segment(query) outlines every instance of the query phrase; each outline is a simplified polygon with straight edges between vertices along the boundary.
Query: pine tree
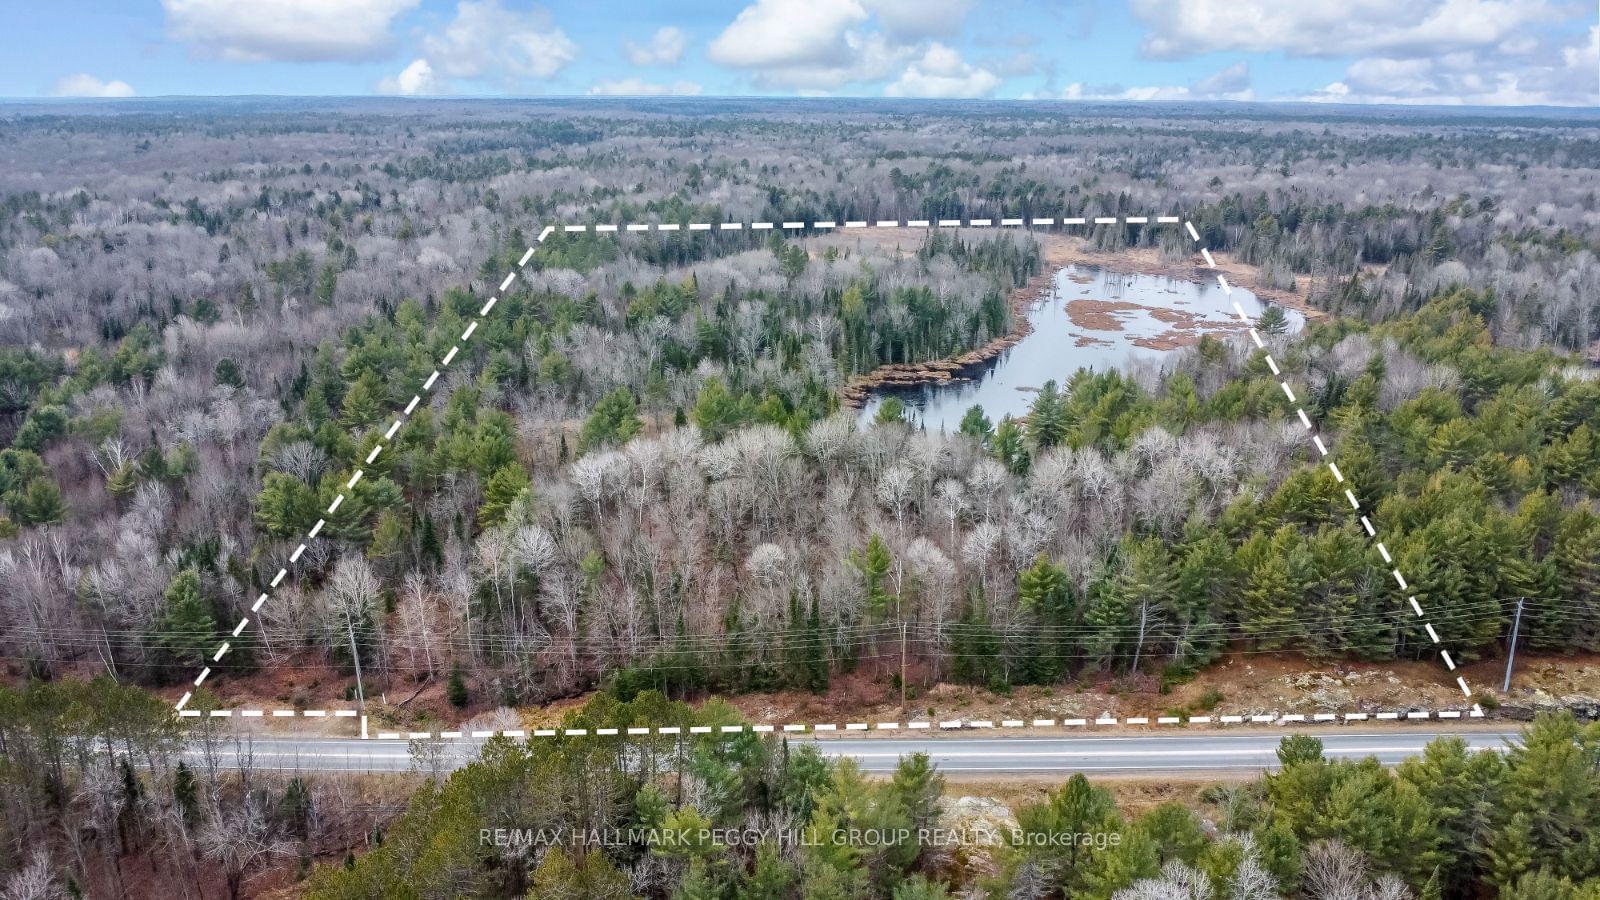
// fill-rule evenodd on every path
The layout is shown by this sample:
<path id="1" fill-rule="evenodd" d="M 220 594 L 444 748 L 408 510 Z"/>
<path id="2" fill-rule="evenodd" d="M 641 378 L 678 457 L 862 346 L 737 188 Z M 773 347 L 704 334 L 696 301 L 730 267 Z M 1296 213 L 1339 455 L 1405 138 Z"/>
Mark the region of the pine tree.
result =
<path id="1" fill-rule="evenodd" d="M 1068 431 L 1067 411 L 1065 403 L 1054 380 L 1048 380 L 1043 386 L 1031 405 L 1028 422 L 1028 431 L 1037 452 L 1056 446 L 1064 440 Z"/>
<path id="2" fill-rule="evenodd" d="M 314 292 L 316 301 L 320 304 L 326 306 L 332 305 L 337 285 L 338 270 L 336 265 L 330 262 L 322 268 Z"/>
<path id="3" fill-rule="evenodd" d="M 204 664 L 215 642 L 216 626 L 210 606 L 203 596 L 198 571 L 186 568 L 174 577 L 165 593 L 164 606 L 151 639 L 152 644 L 164 651 L 173 664 L 187 666 Z"/>
<path id="4" fill-rule="evenodd" d="M 706 379 L 697 396 L 691 418 L 707 441 L 718 442 L 739 423 L 738 401 L 729 391 L 727 386 L 721 377 L 712 376 Z"/>
<path id="5" fill-rule="evenodd" d="M 976 404 L 968 408 L 961 421 L 959 428 L 960 432 L 978 441 L 981 446 L 987 447 L 991 439 L 993 430 L 993 424 L 984 413 L 983 407 Z"/>
<path id="6" fill-rule="evenodd" d="M 385 388 L 377 373 L 369 371 L 362 374 L 344 395 L 339 422 L 346 428 L 359 431 L 374 424 L 388 411 L 389 403 Z"/>
<path id="7" fill-rule="evenodd" d="M 21 495 L 12 501 L 11 508 L 13 514 L 20 523 L 31 525 L 48 525 L 59 524 L 65 520 L 67 508 L 63 500 L 60 488 L 55 481 L 47 476 L 41 475 L 30 480 Z"/>
<path id="8" fill-rule="evenodd" d="M 173 796 L 174 802 L 186 826 L 192 830 L 198 823 L 200 811 L 198 795 L 198 785 L 192 769 L 184 761 L 180 760 L 174 773 L 173 786 Z"/>
<path id="9" fill-rule="evenodd" d="M 443 559 L 443 551 L 431 513 L 424 513 L 423 524 L 419 548 L 421 559 L 432 564 L 436 568 L 442 565 Z"/>
<path id="10" fill-rule="evenodd" d="M 829 668 L 826 641 L 822 628 L 818 597 L 813 592 L 806 627 L 806 634 L 808 681 L 807 688 L 818 695 L 827 692 L 829 682 Z"/>
<path id="11" fill-rule="evenodd" d="M 1051 564 L 1047 556 L 1041 551 L 1031 567 L 1022 571 L 1018 577 L 1018 604 L 1023 610 L 1041 615 L 1063 599 L 1068 589 L 1067 574 L 1065 569 Z"/>
<path id="12" fill-rule="evenodd" d="M 888 786 L 888 792 L 891 799 L 901 807 L 914 829 L 927 829 L 936 826 L 940 813 L 940 804 L 945 782 L 943 776 L 938 774 L 926 753 L 917 752 L 901 758 Z"/>
<path id="13" fill-rule="evenodd" d="M 1245 617 L 1241 624 L 1242 634 L 1263 649 L 1279 649 L 1288 645 L 1298 635 L 1297 606 L 1301 595 L 1291 574 L 1288 559 L 1274 552 L 1258 563 L 1247 573 L 1242 594 L 1242 611 Z"/>
<path id="14" fill-rule="evenodd" d="M 889 396 L 884 398 L 874 416 L 874 425 L 883 425 L 905 421 L 905 406 L 902 400 L 894 396 Z"/>
<path id="15" fill-rule="evenodd" d="M 1433 469 L 1450 467 L 1458 469 L 1470 466 L 1486 453 L 1488 444 L 1483 435 L 1471 421 L 1459 417 L 1446 422 L 1437 428 L 1429 439 L 1427 445 L 1428 465 Z"/>
<path id="16" fill-rule="evenodd" d="M 447 697 L 450 703 L 457 708 L 464 708 L 470 700 L 470 693 L 465 681 L 463 672 L 458 661 L 452 664 L 447 685 Z"/>
<path id="17" fill-rule="evenodd" d="M 886 545 L 880 535 L 873 532 L 864 550 L 852 550 L 849 561 L 862 575 L 867 609 L 872 617 L 881 622 L 892 618 L 891 596 L 887 591 L 884 583 L 892 563 L 892 558 Z"/>
<path id="18" fill-rule="evenodd" d="M 1047 556 L 1041 552 L 1032 565 L 1018 574 L 1018 607 L 1025 617 L 1024 627 L 1043 624 L 1050 631 L 1028 628 L 1015 656 L 1019 657 L 1021 680 L 1030 684 L 1047 684 L 1058 678 L 1064 668 L 1064 659 L 1071 654 L 1071 647 L 1063 645 L 1063 632 L 1055 630 L 1068 623 L 1071 593 L 1066 570 L 1050 563 Z"/>
<path id="19" fill-rule="evenodd" d="M 479 509 L 478 523 L 481 530 L 497 526 L 504 518 L 513 501 L 528 488 L 530 481 L 528 473 L 520 464 L 512 463 L 503 466 L 495 471 L 484 488 L 484 500 Z"/>
<path id="20" fill-rule="evenodd" d="M 1507 889 L 1533 868 L 1535 861 L 1535 849 L 1533 845 L 1533 830 L 1530 816 L 1524 812 L 1515 812 L 1490 839 L 1486 851 L 1488 866 L 1488 880 L 1503 890 Z"/>
<path id="21" fill-rule="evenodd" d="M 1133 643 L 1130 671 L 1137 672 L 1142 658 L 1158 641 L 1171 612 L 1177 589 L 1177 576 L 1164 543 L 1158 538 L 1153 537 L 1132 543 L 1124 556 L 1126 563 L 1120 575 L 1117 591 L 1125 605 L 1132 630 L 1130 636 Z"/>
<path id="22" fill-rule="evenodd" d="M 1231 549 L 1224 535 L 1204 526 L 1195 538 L 1187 543 L 1177 564 L 1176 592 L 1173 600 L 1172 647 L 1172 664 L 1183 671 L 1209 664 L 1220 654 L 1225 638 L 1219 599 L 1233 594 L 1235 579 Z"/>
<path id="23" fill-rule="evenodd" d="M 737 887 L 737 900 L 787 900 L 792 896 L 793 888 L 799 876 L 794 866 L 783 858 L 776 843 L 764 840 L 756 849 L 755 860 L 751 870 Z"/>
<path id="24" fill-rule="evenodd" d="M 951 630 L 952 677 L 958 682 L 999 689 L 1006 687 L 1003 667 L 1001 640 L 986 617 L 982 615 L 976 603 L 969 599 L 957 623 Z"/>
<path id="25" fill-rule="evenodd" d="M 1125 649 L 1128 630 L 1133 624 L 1128 598 L 1121 593 L 1119 581 L 1113 573 L 1097 578 L 1090 586 L 1084 623 L 1091 629 L 1086 636 L 1084 650 L 1097 669 L 1108 668 Z"/>
<path id="26" fill-rule="evenodd" d="M 1268 306 L 1257 319 L 1256 328 L 1263 333 L 1271 335 L 1279 335 L 1285 333 L 1288 329 L 1288 319 L 1282 307 L 1274 304 Z"/>
<path id="27" fill-rule="evenodd" d="M 554 900 L 587 900 L 591 898 L 616 898 L 632 896 L 629 877 L 614 866 L 604 852 L 599 850 L 575 851 L 578 855 L 575 860 L 563 847 L 555 847 L 548 852 L 541 863 L 531 874 L 529 896 Z"/>
<path id="28" fill-rule="evenodd" d="M 672 893 L 672 900 L 724 900 L 723 886 L 712 874 L 706 860 L 700 858 L 692 859 L 685 873 Z"/>
<path id="29" fill-rule="evenodd" d="M 405 554 L 409 546 L 409 533 L 406 522 L 401 513 L 393 508 L 384 508 L 379 512 L 376 524 L 372 532 L 372 538 L 367 550 L 367 557 L 376 560 L 386 560 L 398 558 Z"/>
<path id="30" fill-rule="evenodd" d="M 582 454 L 601 446 L 626 444 L 643 429 L 643 420 L 639 417 L 637 403 L 626 387 L 618 387 L 606 395 L 597 405 L 582 427 L 578 444 L 578 452 Z"/>
<path id="31" fill-rule="evenodd" d="M 1031 466 L 1031 459 L 1025 446 L 1022 428 L 1009 416 L 1003 417 L 995 433 L 992 445 L 992 453 L 995 459 L 1002 463 L 1013 475 L 1022 476 L 1027 474 Z"/>
<path id="32" fill-rule="evenodd" d="M 267 533 L 276 537 L 287 537 L 302 533 L 314 523 L 323 507 L 315 490 L 292 475 L 281 472 L 268 472 L 263 479 L 262 489 L 256 500 L 256 523 Z"/>
<path id="33" fill-rule="evenodd" d="M 1592 651 L 1600 648 L 1600 517 L 1581 509 L 1570 514 L 1560 528 L 1552 554 L 1560 596 L 1564 601 L 1553 605 L 1566 607 L 1563 611 L 1575 623 L 1574 640 L 1579 646 Z M 1534 604 L 1541 608 L 1549 608 L 1552 604 L 1548 602 Z"/>
<path id="34" fill-rule="evenodd" d="M 107 476 L 106 485 L 107 491 L 118 498 L 125 498 L 136 490 L 139 482 L 136 463 L 130 460 L 125 462 Z"/>

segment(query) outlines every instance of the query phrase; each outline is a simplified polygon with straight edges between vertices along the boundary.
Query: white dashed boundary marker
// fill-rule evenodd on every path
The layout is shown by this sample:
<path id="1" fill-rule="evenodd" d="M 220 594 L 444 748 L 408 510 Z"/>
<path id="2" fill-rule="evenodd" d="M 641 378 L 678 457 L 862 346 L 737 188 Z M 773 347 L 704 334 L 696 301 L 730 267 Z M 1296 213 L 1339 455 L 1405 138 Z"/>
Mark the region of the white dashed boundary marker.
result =
<path id="1" fill-rule="evenodd" d="M 366 456 L 366 465 L 371 465 L 412 415 L 485 318 L 531 260 L 537 248 L 558 228 L 547 224 L 518 261 L 443 358 Z M 1140 216 L 1001 218 L 999 227 L 1051 227 L 1055 226 L 1176 224 L 1180 222 L 1197 245 L 1201 238 L 1191 222 L 1176 216 Z M 186 710 L 193 691 L 186 692 L 174 706 L 180 717 L 250 718 L 273 717 L 326 717 L 329 710 L 257 709 Z M 845 221 L 843 228 L 976 228 L 995 227 L 994 219 L 969 219 Z M 648 232 L 679 232 L 678 223 L 634 223 L 630 224 L 567 224 L 559 227 L 565 233 Z M 776 229 L 825 231 L 839 228 L 836 221 L 786 222 L 717 223 L 719 231 L 759 231 Z M 1161 725 L 1243 723 L 1244 716 L 1162 716 L 1155 721 Z M 1328 450 L 1285 379 L 1279 384 L 1323 457 L 1329 456 Z M 1363 721 L 1369 718 L 1398 719 L 1402 713 L 1314 713 L 1315 721 Z M 250 609 L 257 613 L 288 575 L 288 567 L 282 567 L 272 579 L 268 590 L 259 594 Z M 995 728 L 992 720 L 937 722 L 938 730 Z M 839 730 L 839 724 L 793 724 L 781 725 L 783 732 L 830 732 Z M 316 539 L 327 521 L 320 518 L 290 556 L 290 564 L 297 562 L 309 542 Z M 1056 720 L 1036 719 L 1030 723 L 1019 720 L 1003 720 L 1000 729 L 1058 727 Z M 1101 717 L 1093 720 L 1094 725 L 1148 725 L 1148 717 Z M 1279 716 L 1259 715 L 1248 717 L 1253 724 L 1304 722 L 1305 715 L 1295 714 Z M 1405 719 L 1458 718 L 1463 714 L 1456 710 L 1404 712 Z M 1265 350 L 1264 342 L 1237 301 L 1234 308 L 1258 348 Z M 722 726 L 721 733 L 772 732 L 774 725 Z M 628 728 L 627 734 L 679 734 L 681 729 L 672 725 L 654 728 Z M 538 729 L 534 736 L 587 735 L 586 729 Z M 472 731 L 472 737 L 487 737 L 496 734 L 512 737 L 526 736 L 520 728 L 496 731 Z M 353 490 L 366 471 L 358 467 L 346 483 L 346 491 Z M 231 643 L 224 641 L 210 659 L 217 663 L 231 650 Z M 326 515 L 334 514 L 347 497 L 340 492 L 327 508 Z M 1207 247 L 1199 247 L 1207 268 L 1216 269 L 1215 260 Z M 864 731 L 875 727 L 868 723 L 844 723 L 845 731 Z M 1087 726 L 1089 719 L 1061 719 L 1061 727 Z M 208 665 L 196 677 L 192 685 L 198 688 L 212 672 Z M 712 223 L 695 223 L 687 225 L 690 232 L 712 230 Z M 247 615 L 231 630 L 236 638 L 251 621 Z M 357 709 L 331 710 L 334 717 L 356 717 Z M 1231 297 L 1232 289 L 1221 272 L 1216 275 L 1219 286 Z M 904 726 L 909 729 L 931 729 L 933 722 L 909 722 Z M 1452 672 L 1456 667 L 1447 651 L 1440 647 L 1441 658 Z M 1348 487 L 1344 493 L 1356 512 L 1362 507 Z M 1409 588 L 1397 567 L 1391 572 L 1403 591 Z M 409 739 L 436 737 L 433 732 L 407 732 Z M 1409 596 L 1410 605 L 1420 618 L 1424 613 L 1415 596 Z M 901 723 L 876 723 L 876 730 L 897 730 Z M 1365 515 L 1360 518 L 1370 538 L 1377 533 Z M 1441 643 L 1431 623 L 1423 623 L 1436 646 Z M 1456 680 L 1466 698 L 1473 696 L 1463 677 Z M 1275 376 L 1281 372 L 1269 353 L 1265 360 Z M 378 739 L 399 739 L 399 732 L 379 732 Z M 709 726 L 692 726 L 689 733 L 711 733 Z M 1377 545 L 1387 565 L 1392 560 L 1381 542 Z M 1474 703 L 1469 716 L 1483 717 L 1482 708 Z M 1345 481 L 1335 465 L 1328 463 L 1338 483 Z M 368 737 L 366 716 L 361 716 L 362 738 Z M 458 737 L 460 732 L 439 732 L 437 737 Z M 596 734 L 616 734 L 616 729 L 597 729 Z"/>
<path id="2" fill-rule="evenodd" d="M 1329 459 L 1330 452 L 1286 378 L 1279 381 L 1281 389 L 1295 409 L 1296 416 L 1310 436 L 1311 443 L 1325 462 L 1337 484 L 1346 484 L 1346 480 L 1338 466 Z M 1348 486 L 1343 489 L 1344 496 L 1356 513 L 1369 538 L 1375 540 L 1375 547 L 1402 592 L 1409 592 L 1410 587 L 1384 543 L 1377 539 L 1377 532 L 1352 489 Z M 1455 673 L 1457 667 L 1415 595 L 1408 594 L 1407 599 L 1416 617 L 1423 619 L 1424 628 L 1448 670 Z M 1239 303 L 1235 300 L 1233 307 L 1241 323 L 1245 325 L 1253 342 L 1263 352 L 1266 363 L 1275 376 L 1281 376 L 1281 372 L 1259 333 Z M 1472 701 L 1473 693 L 1463 676 L 1457 674 L 1456 683 L 1467 701 Z M 1233 290 L 1224 275 L 1218 271 L 1215 278 L 1225 294 L 1231 296 Z M 1216 264 L 1208 248 L 1201 246 L 1200 250 L 1207 268 L 1216 270 Z M 1199 245 L 1200 236 L 1190 221 L 1185 221 L 1184 225 L 1193 242 Z M 1483 717 L 1480 704 L 1474 703 L 1471 709 L 1472 717 Z M 1426 718 L 1426 714 L 1408 713 L 1407 718 Z M 1393 717 L 1380 713 L 1377 718 Z"/>
<path id="3" fill-rule="evenodd" d="M 554 230 L 554 226 L 546 226 L 538 236 L 535 245 L 528 247 L 513 270 L 506 275 L 495 294 L 484 304 L 477 318 L 472 321 L 423 384 L 421 390 L 413 396 L 365 458 L 365 465 L 372 465 L 403 425 L 407 422 L 426 394 L 431 393 L 442 371 L 447 369 L 504 292 L 514 283 L 518 273 L 531 259 L 538 243 L 542 243 Z M 289 573 L 287 567 L 282 567 L 274 576 L 267 591 L 260 593 L 251 607 L 252 612 L 258 612 Z M 306 549 L 309 542 L 317 538 L 325 524 L 326 519 L 319 519 L 307 532 L 305 541 L 299 544 L 289 557 L 290 564 L 297 562 Z M 192 690 L 184 693 L 175 706 L 180 715 L 191 715 L 197 712 L 184 709 L 192 698 Z M 326 515 L 333 515 L 346 499 L 346 493 L 339 493 L 326 509 Z M 353 490 L 364 474 L 364 469 L 356 468 L 346 484 L 346 491 Z M 225 641 L 211 658 L 218 663 L 232 647 Z M 241 619 L 231 632 L 236 638 L 251 621 L 247 615 Z M 194 680 L 193 685 L 197 689 L 211 672 L 206 666 Z M 231 715 L 231 710 L 213 710 L 209 715 L 225 717 Z M 241 716 L 260 715 L 261 710 L 240 710 Z M 339 710 L 334 715 L 355 716 L 355 711 Z M 320 715 L 323 711 L 301 711 L 302 716 Z M 284 712 L 293 715 L 294 711 L 272 711 L 275 717 Z"/>
<path id="4" fill-rule="evenodd" d="M 790 723 L 708 726 L 673 726 L 610 728 L 545 728 L 533 730 L 533 737 L 578 736 L 665 736 L 687 734 L 726 735 L 747 733 L 764 734 L 775 732 L 825 734 L 848 732 L 913 730 L 918 731 L 997 730 L 1054 728 L 1073 729 L 1096 727 L 1219 725 L 1274 725 L 1332 723 L 1339 722 L 1445 720 L 1482 717 L 1481 709 L 1466 710 L 1418 710 L 1366 712 L 1256 714 L 1252 715 L 1146 716 L 1047 719 L 961 720 L 890 722 Z M 237 709 L 204 711 L 185 708 L 177 714 L 185 718 L 215 718 L 358 717 L 358 710 Z M 472 730 L 377 732 L 376 739 L 448 739 L 528 736 L 524 729 Z M 361 716 L 362 738 L 368 738 L 366 716 Z"/>

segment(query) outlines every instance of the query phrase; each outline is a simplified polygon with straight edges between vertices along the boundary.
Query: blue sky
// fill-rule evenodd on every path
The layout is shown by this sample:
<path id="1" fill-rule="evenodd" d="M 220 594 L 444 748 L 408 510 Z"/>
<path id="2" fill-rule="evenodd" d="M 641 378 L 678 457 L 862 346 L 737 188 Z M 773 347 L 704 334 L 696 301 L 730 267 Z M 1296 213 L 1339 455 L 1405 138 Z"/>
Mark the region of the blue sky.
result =
<path id="1" fill-rule="evenodd" d="M 535 4 L 508 0 L 53 0 L 11 4 L 0 16 L 0 96 L 150 96 L 184 94 L 366 95 L 567 95 L 600 94 L 799 95 L 1170 100 L 1325 100 L 1349 102 L 1600 105 L 1597 7 L 1586 0 L 1130 0 L 735 0 L 689 3 L 613 0 Z"/>

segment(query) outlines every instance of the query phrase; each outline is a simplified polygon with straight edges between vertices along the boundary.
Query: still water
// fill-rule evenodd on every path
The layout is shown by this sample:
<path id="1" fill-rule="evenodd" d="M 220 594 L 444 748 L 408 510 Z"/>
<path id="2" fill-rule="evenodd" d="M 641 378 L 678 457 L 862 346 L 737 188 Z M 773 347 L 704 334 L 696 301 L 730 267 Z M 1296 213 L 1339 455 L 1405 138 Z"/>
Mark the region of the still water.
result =
<path id="1" fill-rule="evenodd" d="M 875 389 L 860 412 L 860 422 L 870 422 L 885 396 L 898 396 L 907 407 L 907 419 L 932 431 L 955 431 L 969 406 L 980 404 L 993 423 L 1004 415 L 1025 416 L 1039 387 L 1052 378 L 1063 385 L 1079 367 L 1103 371 L 1137 361 L 1154 361 L 1158 366 L 1176 347 L 1194 343 L 1202 333 L 1229 335 L 1242 333 L 1232 306 L 1235 301 L 1254 319 L 1272 304 L 1235 285 L 1230 298 L 1216 283 L 1197 283 L 1172 277 L 1120 273 L 1094 267 L 1069 266 L 1056 273 L 1053 291 L 1043 295 L 1027 312 L 1033 331 L 1005 352 L 966 371 L 964 380 Z M 1290 331 L 1300 330 L 1305 319 L 1300 313 L 1285 309 Z"/>

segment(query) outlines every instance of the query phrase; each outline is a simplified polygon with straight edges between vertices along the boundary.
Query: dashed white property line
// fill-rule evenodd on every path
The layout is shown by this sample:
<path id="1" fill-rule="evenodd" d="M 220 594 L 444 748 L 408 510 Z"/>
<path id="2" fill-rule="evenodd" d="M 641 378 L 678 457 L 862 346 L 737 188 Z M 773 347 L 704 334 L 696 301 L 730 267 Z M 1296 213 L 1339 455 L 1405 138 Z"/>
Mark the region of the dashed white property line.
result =
<path id="1" fill-rule="evenodd" d="M 1164 716 L 1153 718 L 1142 716 L 1051 719 L 959 720 L 897 722 L 773 723 L 706 726 L 636 726 L 600 728 L 540 728 L 532 731 L 534 737 L 672 736 L 686 734 L 728 737 L 745 734 L 805 734 L 824 735 L 873 731 L 932 730 L 949 731 L 970 730 L 1114 727 L 1222 725 L 1269 726 L 1338 722 L 1451 720 L 1483 717 L 1481 708 L 1466 709 L 1341 712 Z M 213 710 L 208 713 L 187 709 L 179 711 L 181 717 L 296 717 L 355 717 L 357 710 Z M 524 729 L 454 730 L 434 732 L 379 732 L 378 739 L 441 739 L 507 737 L 526 737 Z M 363 738 L 367 737 L 363 718 Z"/>
<path id="2" fill-rule="evenodd" d="M 1284 378 L 1279 383 L 1284 394 L 1295 407 L 1296 416 L 1311 435 L 1311 440 L 1321 456 L 1328 456 L 1329 452 L 1321 436 L 1315 433 L 1313 423 L 1299 402 L 1288 380 Z M 1424 618 L 1424 628 L 1435 645 L 1442 645 L 1441 640 L 1431 621 L 1426 621 L 1424 610 L 1415 595 L 1407 594 L 1408 602 L 1418 618 Z M 1409 586 L 1399 567 L 1393 567 L 1390 572 L 1402 592 L 1409 592 Z M 1375 547 L 1386 565 L 1393 565 L 1393 558 L 1383 541 L 1375 541 Z M 1362 512 L 1361 504 L 1352 489 L 1346 487 L 1343 494 L 1357 514 Z M 1251 329 L 1252 337 L 1256 337 L 1252 322 L 1239 304 L 1235 302 L 1234 307 L 1241 322 Z M 1377 532 L 1367 515 L 1361 514 L 1360 521 L 1369 538 L 1376 538 Z M 1466 700 L 1471 701 L 1473 694 L 1463 677 L 1457 675 L 1456 682 Z M 1200 251 L 1207 268 L 1216 269 L 1216 263 L 1208 248 L 1201 246 Z M 1440 646 L 1439 653 L 1448 670 L 1455 671 L 1456 665 L 1446 649 Z M 1345 479 L 1338 466 L 1329 460 L 1327 464 L 1337 483 L 1344 483 Z M 1215 275 L 1218 283 L 1227 295 L 1232 296 L 1232 289 L 1222 272 Z M 1275 377 L 1281 374 L 1278 366 L 1269 351 L 1264 358 Z M 1199 243 L 1201 238 L 1191 222 L 1185 221 L 1185 227 L 1194 242 Z M 1480 717 L 1484 714 L 1480 705 L 1473 703 L 1471 716 Z M 1380 712 L 1377 718 L 1394 718 L 1397 714 Z M 1419 714 L 1408 712 L 1407 718 L 1426 717 L 1426 713 Z M 1261 340 L 1256 338 L 1257 345 L 1262 346 Z"/>
<path id="3" fill-rule="evenodd" d="M 542 243 L 554 229 L 547 225 L 540 234 L 535 245 L 527 248 L 513 271 L 509 272 L 499 286 L 497 295 L 490 298 L 481 309 L 478 318 L 469 323 L 460 338 L 460 343 L 453 345 L 424 383 L 421 392 L 413 396 L 365 458 L 365 465 L 370 466 L 410 418 L 420 403 L 423 395 L 431 391 L 441 374 L 454 360 L 463 344 L 471 338 L 481 321 L 489 314 L 498 298 L 517 278 L 517 270 L 525 267 L 531 259 L 538 243 Z M 319 519 L 307 532 L 305 538 L 290 555 L 289 563 L 297 563 L 306 550 L 309 543 L 317 539 L 325 524 L 326 519 Z M 268 590 L 261 593 L 251 606 L 251 612 L 258 612 L 288 575 L 288 567 L 282 567 L 272 579 Z M 174 707 L 182 716 L 198 715 L 197 711 L 184 709 L 192 698 L 192 692 L 186 692 Z M 365 468 L 357 468 L 346 483 L 346 490 L 353 490 L 364 474 Z M 218 663 L 231 649 L 231 642 L 225 640 L 210 659 Z M 341 492 L 327 508 L 326 515 L 333 515 L 346 498 Z M 250 622 L 249 617 L 243 617 L 231 632 L 236 638 Z M 207 666 L 194 681 L 194 686 L 199 687 L 212 670 Z M 303 711 L 301 715 L 320 716 L 322 711 Z M 273 716 L 279 716 L 283 711 L 274 711 Z M 213 711 L 214 716 L 227 711 Z M 342 710 L 335 715 L 347 715 Z"/>
<path id="4" fill-rule="evenodd" d="M 517 275 L 531 260 L 537 248 L 558 228 L 547 224 L 480 310 L 477 319 L 472 321 L 424 382 L 421 391 L 412 397 L 365 459 L 369 466 L 414 413 L 424 395 L 432 391 L 439 377 L 495 306 L 500 296 L 515 282 Z M 844 228 L 908 228 L 993 227 L 992 218 L 967 219 L 846 221 Z M 1200 236 L 1191 222 L 1169 215 L 1153 216 L 1094 216 L 1093 225 L 1177 224 L 1181 221 L 1192 239 L 1198 243 Z M 750 222 L 750 230 L 770 230 L 780 226 L 783 230 L 830 230 L 838 227 L 835 221 L 821 220 L 810 222 Z M 780 725 L 784 733 L 807 732 L 824 733 L 841 731 L 841 723 L 788 723 Z M 1054 227 L 1059 220 L 1051 217 L 1000 219 L 1001 227 Z M 1158 726 L 1212 724 L 1214 716 L 1160 716 L 1156 720 Z M 1141 726 L 1150 724 L 1150 718 L 1101 716 L 1091 721 L 1094 726 Z M 680 231 L 680 223 L 624 223 L 620 227 L 627 232 Z M 995 728 L 990 720 L 949 720 L 936 723 L 939 730 Z M 682 732 L 679 726 L 628 727 L 627 735 L 674 735 Z M 260 593 L 250 610 L 257 613 L 289 573 L 281 567 L 270 583 L 270 590 Z M 1306 721 L 1303 714 L 1251 715 L 1251 723 L 1289 723 Z M 326 717 L 327 710 L 272 709 L 271 717 Z M 773 732 L 773 724 L 722 726 L 721 734 Z M 291 563 L 299 560 L 309 542 L 317 538 L 326 522 L 320 518 L 290 557 Z M 1038 719 L 1032 721 L 1002 720 L 1001 728 L 1056 727 L 1056 720 Z M 1406 711 L 1406 719 L 1447 718 L 1460 718 L 1460 711 Z M 523 737 L 526 733 L 521 729 L 472 730 L 472 737 L 506 736 Z M 1368 713 L 1315 713 L 1316 721 L 1332 721 L 1341 715 L 1345 721 L 1366 720 Z M 182 718 L 201 717 L 201 711 L 185 709 L 193 694 L 187 691 L 174 707 Z M 534 736 L 585 735 L 589 733 L 583 729 L 539 729 Z M 1082 226 L 1090 221 L 1084 217 L 1066 217 L 1059 219 L 1060 226 Z M 586 223 L 559 226 L 564 233 L 581 233 L 591 230 Z M 1061 720 L 1061 727 L 1087 727 L 1091 720 L 1072 718 Z M 843 731 L 865 731 L 874 728 L 868 723 L 842 723 Z M 353 490 L 366 471 L 358 467 L 347 482 L 346 490 Z M 334 515 L 347 496 L 340 492 L 327 508 L 327 515 Z M 1314 431 L 1314 425 L 1301 407 L 1295 410 L 1306 431 Z M 222 643 L 211 660 L 218 662 L 231 650 L 230 641 Z M 616 233 L 618 224 L 595 224 L 592 231 Z M 713 223 L 688 223 L 688 231 L 710 231 Z M 720 231 L 742 230 L 744 223 L 716 223 Z M 1207 247 L 1200 250 L 1207 266 L 1215 269 L 1215 260 Z M 1216 281 L 1230 297 L 1233 289 L 1219 271 Z M 1220 716 L 1223 724 L 1243 724 L 1244 716 Z M 244 616 L 231 633 L 236 638 L 251 621 Z M 239 710 L 240 717 L 263 717 L 265 710 Z M 1286 379 L 1279 384 L 1292 403 L 1298 403 Z M 901 723 L 879 722 L 875 730 L 897 730 Z M 933 722 L 909 722 L 905 727 L 912 729 L 929 729 Z M 710 726 L 691 726 L 690 734 L 712 734 Z M 1235 310 L 1248 327 L 1252 325 L 1240 304 L 1234 303 Z M 333 710 L 334 717 L 354 717 L 357 710 Z M 206 666 L 193 683 L 198 687 L 212 671 Z M 231 717 L 233 710 L 212 710 L 211 717 Z M 429 738 L 437 736 L 430 732 L 408 732 L 411 738 Z M 1274 375 L 1281 374 L 1270 354 L 1265 358 Z M 398 732 L 379 732 L 379 739 L 398 739 Z M 1249 333 L 1259 347 L 1265 344 L 1252 326 Z M 1361 508 L 1352 491 L 1345 492 L 1355 510 Z M 1472 695 L 1463 679 L 1456 679 L 1468 700 Z M 616 735 L 618 729 L 596 729 L 596 735 Z M 1375 532 L 1366 516 L 1360 519 L 1371 537 Z M 438 737 L 460 737 L 461 731 L 438 732 Z M 1422 609 L 1414 596 L 1408 599 L 1419 617 Z M 1320 452 L 1328 453 L 1319 436 L 1312 434 Z M 1378 718 L 1399 718 L 1400 713 L 1378 713 Z M 1482 709 L 1474 704 L 1470 716 L 1482 717 Z M 1405 582 L 1397 568 L 1393 574 L 1404 590 Z M 1456 668 L 1447 653 L 1440 649 L 1449 668 Z M 1431 624 L 1425 623 L 1430 635 L 1439 643 Z M 366 737 L 366 720 L 362 717 L 362 737 Z M 1343 480 L 1330 462 L 1336 477 Z"/>

